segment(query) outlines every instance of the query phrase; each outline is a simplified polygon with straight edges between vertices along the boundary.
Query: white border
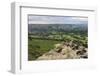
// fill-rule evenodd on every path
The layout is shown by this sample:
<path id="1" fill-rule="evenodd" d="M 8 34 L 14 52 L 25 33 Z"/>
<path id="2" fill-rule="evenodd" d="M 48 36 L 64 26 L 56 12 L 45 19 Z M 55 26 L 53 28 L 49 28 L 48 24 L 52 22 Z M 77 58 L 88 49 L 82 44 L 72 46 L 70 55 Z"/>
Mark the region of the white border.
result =
<path id="1" fill-rule="evenodd" d="M 31 72 L 43 72 L 50 71 L 61 70 L 65 70 L 69 68 L 84 68 L 84 67 L 88 68 L 93 66 L 95 61 L 94 56 L 94 50 L 96 50 L 95 46 L 93 45 L 95 42 L 96 38 L 96 34 L 95 17 L 95 11 L 97 11 L 93 8 L 81 7 L 76 7 L 68 6 L 68 8 L 60 8 L 44 7 L 35 7 L 34 4 L 22 3 L 12 3 L 12 59 L 11 64 L 12 62 L 11 66 L 12 65 L 11 71 L 14 73 Z M 27 43 L 27 40 L 25 39 L 27 35 L 26 30 L 23 30 L 28 28 L 26 27 L 25 27 L 27 23 L 27 21 L 25 21 L 26 17 L 27 14 L 31 13 L 29 14 L 34 14 L 51 15 L 66 15 L 64 16 L 69 15 L 70 17 L 73 13 L 73 16 L 88 16 L 89 20 L 89 26 L 88 26 L 90 31 L 88 31 L 89 33 L 89 46 L 92 48 L 88 48 L 93 52 L 89 52 L 91 56 L 90 57 L 88 60 L 75 60 L 77 59 L 73 60 L 60 60 L 60 63 L 59 60 L 41 61 L 39 61 L 27 62 L 25 57 L 27 57 L 27 56 L 24 52 L 23 54 L 23 50 L 27 49 L 27 47 L 24 47 L 28 44 L 23 45 L 23 43 Z M 50 13 L 44 13 L 44 11 L 46 12 L 50 11 Z M 26 8 L 24 9 L 22 11 L 22 8 Z M 61 12 L 59 13 L 56 12 Z M 24 22 L 24 27 L 23 25 Z M 65 65 L 63 66 L 60 65 Z M 72 11 L 73 10 L 75 11 Z"/>

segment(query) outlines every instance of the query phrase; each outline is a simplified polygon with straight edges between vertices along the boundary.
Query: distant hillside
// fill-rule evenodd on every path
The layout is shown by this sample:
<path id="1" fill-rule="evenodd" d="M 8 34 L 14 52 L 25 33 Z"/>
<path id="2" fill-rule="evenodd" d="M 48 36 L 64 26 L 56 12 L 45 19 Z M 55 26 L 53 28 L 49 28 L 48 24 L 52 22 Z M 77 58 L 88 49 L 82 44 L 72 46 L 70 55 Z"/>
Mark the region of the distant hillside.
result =
<path id="1" fill-rule="evenodd" d="M 35 32 L 44 32 L 53 31 L 66 32 L 77 31 L 81 31 L 85 32 L 86 30 L 86 33 L 88 29 L 87 24 L 29 24 L 28 27 L 28 32 L 32 33 Z"/>

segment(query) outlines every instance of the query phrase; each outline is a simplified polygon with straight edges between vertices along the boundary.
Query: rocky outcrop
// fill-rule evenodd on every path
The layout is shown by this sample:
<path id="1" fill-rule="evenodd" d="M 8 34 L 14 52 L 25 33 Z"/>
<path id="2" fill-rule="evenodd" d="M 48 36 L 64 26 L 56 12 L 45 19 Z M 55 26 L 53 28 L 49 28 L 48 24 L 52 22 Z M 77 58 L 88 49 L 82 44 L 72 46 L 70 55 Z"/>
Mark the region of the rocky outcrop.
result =
<path id="1" fill-rule="evenodd" d="M 88 58 L 87 50 L 88 49 L 82 46 L 79 46 L 75 44 L 71 43 L 73 42 L 67 43 L 68 42 L 64 42 L 60 44 L 55 44 L 55 46 L 54 44 L 55 48 L 46 53 L 45 53 L 41 56 L 36 59 L 39 60 L 50 60 L 63 59 L 77 59 L 84 58 Z"/>

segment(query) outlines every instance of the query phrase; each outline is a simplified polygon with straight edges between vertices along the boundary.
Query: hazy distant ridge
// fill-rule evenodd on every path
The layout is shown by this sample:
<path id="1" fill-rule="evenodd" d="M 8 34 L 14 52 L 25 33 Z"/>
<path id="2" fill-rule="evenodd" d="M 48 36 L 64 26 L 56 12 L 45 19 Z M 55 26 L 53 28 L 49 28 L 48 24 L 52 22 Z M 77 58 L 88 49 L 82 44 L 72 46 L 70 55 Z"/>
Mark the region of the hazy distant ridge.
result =
<path id="1" fill-rule="evenodd" d="M 28 31 L 30 32 L 39 31 L 37 32 L 42 31 L 53 31 L 55 30 L 58 31 L 56 30 L 61 31 L 67 31 L 65 32 L 75 30 L 87 31 L 88 29 L 87 24 L 28 24 Z"/>

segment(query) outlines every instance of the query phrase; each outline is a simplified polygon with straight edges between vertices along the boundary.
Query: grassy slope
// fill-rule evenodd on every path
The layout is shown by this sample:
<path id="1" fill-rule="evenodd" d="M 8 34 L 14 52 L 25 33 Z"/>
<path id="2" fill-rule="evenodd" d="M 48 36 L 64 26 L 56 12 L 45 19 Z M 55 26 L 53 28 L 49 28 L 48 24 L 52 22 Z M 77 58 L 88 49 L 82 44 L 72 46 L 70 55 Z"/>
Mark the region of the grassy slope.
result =
<path id="1" fill-rule="evenodd" d="M 42 55 L 44 53 L 50 51 L 50 49 L 54 48 L 54 44 L 56 44 L 62 41 L 49 40 L 33 39 L 32 40 L 28 40 L 28 55 L 29 53 L 28 57 L 29 55 L 28 59 L 30 60 L 34 60 L 38 57 Z"/>

